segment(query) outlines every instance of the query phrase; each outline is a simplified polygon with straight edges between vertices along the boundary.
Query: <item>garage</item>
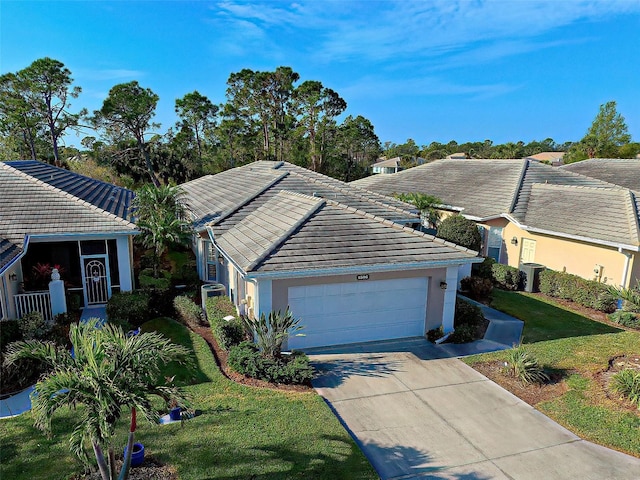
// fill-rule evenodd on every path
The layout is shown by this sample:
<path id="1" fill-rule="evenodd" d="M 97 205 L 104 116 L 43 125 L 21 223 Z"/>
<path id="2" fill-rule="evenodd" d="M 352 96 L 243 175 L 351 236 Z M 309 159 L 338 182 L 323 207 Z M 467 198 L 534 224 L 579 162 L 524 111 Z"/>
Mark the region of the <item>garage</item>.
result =
<path id="1" fill-rule="evenodd" d="M 288 287 L 289 307 L 296 318 L 300 318 L 300 324 L 304 326 L 300 336 L 290 337 L 288 343 L 290 349 L 297 349 L 425 335 L 428 278 L 423 277 L 389 280 L 367 280 L 354 282 Z"/>

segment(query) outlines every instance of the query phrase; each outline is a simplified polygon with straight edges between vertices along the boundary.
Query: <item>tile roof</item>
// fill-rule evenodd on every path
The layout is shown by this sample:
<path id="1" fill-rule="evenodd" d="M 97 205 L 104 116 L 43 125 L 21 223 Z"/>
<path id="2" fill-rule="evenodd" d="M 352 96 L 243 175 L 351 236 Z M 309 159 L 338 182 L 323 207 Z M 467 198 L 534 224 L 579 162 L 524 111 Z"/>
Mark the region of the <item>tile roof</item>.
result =
<path id="1" fill-rule="evenodd" d="M 399 157 L 393 157 L 395 158 L 384 160 L 378 161 L 378 162 L 371 165 L 371 167 L 399 167 L 401 162 L 401 158 Z"/>
<path id="2" fill-rule="evenodd" d="M 405 222 L 419 222 L 418 213 L 413 206 L 395 199 L 356 188 L 349 184 L 285 162 L 259 161 L 214 175 L 210 175 L 185 183 L 180 186 L 185 193 L 185 202 L 195 218 L 196 227 L 203 227 L 207 224 L 213 225 L 216 233 L 220 234 L 237 223 L 283 190 L 337 201 L 345 204 L 394 221 Z"/>
<path id="3" fill-rule="evenodd" d="M 621 188 L 598 188 L 578 186 L 543 184 L 534 184 L 531 188 L 527 209 L 522 219 L 522 223 L 532 229 L 538 229 L 622 244 L 640 245 L 640 237 L 634 196 L 630 190 Z"/>
<path id="4" fill-rule="evenodd" d="M 32 177 L 72 195 L 118 217 L 131 221 L 130 205 L 135 193 L 128 189 L 88 177 L 38 161 L 30 160 L 4 162 L 6 164 Z"/>
<path id="5" fill-rule="evenodd" d="M 465 215 L 481 218 L 505 212 L 510 210 L 526 161 L 522 160 L 464 160 L 442 159 L 393 174 L 382 176 L 373 176 L 352 182 L 351 185 L 384 194 L 421 192 L 436 196 L 442 200 L 444 204 L 462 208 Z"/>
<path id="6" fill-rule="evenodd" d="M 561 169 L 588 176 L 640 192 L 640 159 L 636 158 L 632 159 L 613 159 L 595 158 L 573 163 L 560 167 Z"/>
<path id="7" fill-rule="evenodd" d="M 115 214 L 104 210 L 93 204 L 51 185 L 46 180 L 41 180 L 14 167 L 15 162 L 0 162 L 0 190 L 2 194 L 0 205 L 0 251 L 2 255 L 0 262 L 0 270 L 20 253 L 27 235 L 50 235 L 74 233 L 113 233 L 118 232 L 135 233 L 135 225 Z M 98 204 L 105 205 L 105 198 L 95 199 Z M 112 205 L 119 203 L 115 201 Z"/>
<path id="8" fill-rule="evenodd" d="M 232 228 L 216 238 L 216 243 L 245 273 L 289 273 L 302 272 L 311 274 L 315 271 L 351 268 L 370 268 L 381 267 L 402 269 L 409 266 L 431 267 L 435 264 L 455 262 L 466 263 L 477 257 L 476 253 L 445 241 L 354 208 L 329 200 L 284 191 L 279 193 Z"/>
<path id="9" fill-rule="evenodd" d="M 369 177 L 351 183 L 359 187 L 383 193 L 397 192 L 401 193 L 420 192 L 437 196 L 452 209 L 461 209 L 462 214 L 476 220 L 507 215 L 526 227 L 532 221 L 541 228 L 561 234 L 582 236 L 598 241 L 620 243 L 627 245 L 639 245 L 635 230 L 640 210 L 640 195 L 603 180 L 579 174 L 569 169 L 553 167 L 534 161 L 524 159 L 520 160 L 440 160 L 391 175 Z M 632 210 L 625 210 L 625 215 L 611 215 L 608 205 L 590 201 L 586 192 L 593 194 L 593 200 L 621 205 L 620 194 L 629 200 Z M 584 202 L 584 208 L 592 211 L 591 218 L 571 213 L 573 208 L 578 209 L 579 202 Z M 557 202 L 548 198 L 544 214 L 542 195 L 558 195 L 567 203 Z M 576 187 L 572 189 L 537 188 L 541 185 Z M 581 230 L 575 222 L 585 221 L 585 227 Z M 596 221 L 599 228 L 593 228 Z"/>
<path id="10" fill-rule="evenodd" d="M 535 160 L 542 161 L 548 161 L 559 160 L 563 158 L 566 152 L 541 152 L 527 157 L 525 158 Z"/>

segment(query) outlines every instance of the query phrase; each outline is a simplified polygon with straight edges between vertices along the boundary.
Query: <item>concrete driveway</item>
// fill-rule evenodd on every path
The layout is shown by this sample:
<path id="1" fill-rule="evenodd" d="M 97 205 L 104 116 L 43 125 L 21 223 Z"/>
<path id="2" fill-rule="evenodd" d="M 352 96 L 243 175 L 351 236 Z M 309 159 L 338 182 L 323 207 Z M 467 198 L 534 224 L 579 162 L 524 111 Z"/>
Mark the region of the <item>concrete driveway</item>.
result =
<path id="1" fill-rule="evenodd" d="M 601 447 L 581 439 L 455 358 L 439 358 L 441 351 L 421 338 L 409 340 L 354 346 L 328 353 L 310 352 L 310 356 L 319 373 L 313 384 L 353 436 L 383 480 L 435 479 L 478 480 L 492 479 L 541 480 L 567 479 L 596 480 L 638 480 L 640 476 L 640 459 Z"/>

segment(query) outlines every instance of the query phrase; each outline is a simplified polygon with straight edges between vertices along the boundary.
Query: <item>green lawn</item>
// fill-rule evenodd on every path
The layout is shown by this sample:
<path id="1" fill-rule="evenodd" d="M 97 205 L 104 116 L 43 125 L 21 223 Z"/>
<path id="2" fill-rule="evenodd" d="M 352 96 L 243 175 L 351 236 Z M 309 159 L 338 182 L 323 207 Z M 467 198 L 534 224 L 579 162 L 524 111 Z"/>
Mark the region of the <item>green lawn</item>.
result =
<path id="1" fill-rule="evenodd" d="M 640 457 L 640 412 L 623 408 L 616 402 L 608 398 L 605 391 L 594 375 L 606 370 L 610 358 L 619 355 L 640 354 L 640 332 L 624 331 L 596 322 L 531 295 L 494 290 L 493 306 L 525 321 L 524 334 L 526 348 L 534 354 L 545 368 L 562 372 L 568 389 L 566 393 L 551 400 L 535 405 L 538 409 L 585 439 Z M 464 361 L 471 365 L 492 360 L 505 360 L 505 351 L 466 357 Z"/>
<path id="2" fill-rule="evenodd" d="M 184 423 L 161 426 L 140 422 L 135 438 L 144 444 L 147 451 L 161 461 L 176 466 L 181 479 L 344 479 L 373 479 L 378 478 L 368 461 L 322 399 L 314 393 L 293 393 L 247 387 L 229 381 L 219 372 L 212 355 L 204 340 L 170 319 L 158 319 L 144 327 L 156 329 L 193 350 L 195 371 L 175 377 L 177 383 L 196 382 L 185 387 L 194 408 L 202 411 L 201 415 Z M 0 479 L 66 479 L 81 468 L 68 450 L 68 440 L 73 412 L 65 411 L 54 418 L 54 437 L 49 440 L 33 427 L 30 414 L 0 422 Z M 123 422 L 119 432 L 119 443 L 125 445 L 126 427 Z M 176 373 L 172 366 L 168 374 Z"/>
<path id="3" fill-rule="evenodd" d="M 541 297 L 521 292 L 512 292 L 493 289 L 491 307 L 509 314 L 524 321 L 523 343 L 531 343 L 562 338 L 620 332 L 623 330 L 594 321 L 560 306 L 546 301 Z"/>

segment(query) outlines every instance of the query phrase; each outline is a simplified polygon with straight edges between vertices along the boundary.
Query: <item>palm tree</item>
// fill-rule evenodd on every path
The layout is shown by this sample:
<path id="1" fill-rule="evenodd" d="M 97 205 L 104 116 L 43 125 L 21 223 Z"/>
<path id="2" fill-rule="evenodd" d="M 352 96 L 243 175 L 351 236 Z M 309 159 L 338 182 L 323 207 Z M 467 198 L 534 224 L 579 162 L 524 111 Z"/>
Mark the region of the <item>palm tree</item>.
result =
<path id="1" fill-rule="evenodd" d="M 158 267 L 162 256 L 171 244 L 186 245 L 191 238 L 193 231 L 190 223 L 187 219 L 187 212 L 180 200 L 183 194 L 179 187 L 166 185 L 158 187 L 151 185 L 145 185 L 136 191 L 136 196 L 133 201 L 132 206 L 137 225 L 141 231 L 140 241 L 145 248 L 153 248 L 154 254 L 154 276 L 158 279 Z"/>
<path id="2" fill-rule="evenodd" d="M 422 193 L 412 192 L 408 193 L 395 194 L 395 197 L 404 202 L 412 204 L 419 210 L 422 222 L 428 228 L 436 228 L 440 220 L 440 213 L 435 206 L 442 204 L 442 201 L 438 198 L 432 195 Z"/>
<path id="3" fill-rule="evenodd" d="M 86 465 L 90 461 L 87 453 L 90 444 L 95 455 L 103 480 L 115 480 L 116 476 L 114 448 L 112 442 L 118 420 L 130 409 L 132 414 L 127 456 L 119 479 L 127 479 L 133 440 L 136 411 L 152 422 L 157 422 L 158 414 L 151 406 L 151 397 L 155 395 L 183 406 L 186 400 L 179 389 L 173 386 L 161 384 L 161 367 L 172 361 L 188 363 L 188 351 L 185 347 L 174 344 L 158 333 L 150 332 L 128 337 L 119 327 L 108 324 L 100 328 L 98 319 L 93 319 L 85 323 L 71 326 L 70 337 L 73 347 L 72 353 L 54 343 L 35 340 L 16 342 L 9 346 L 6 362 L 12 363 L 20 359 L 28 358 L 42 361 L 49 369 L 36 385 L 32 400 L 32 408 L 36 427 L 50 435 L 53 414 L 62 407 L 76 409 L 79 404 L 85 407 L 77 410 L 76 423 L 70 439 L 70 448 Z M 108 465 L 103 454 L 106 447 L 108 454 Z"/>

